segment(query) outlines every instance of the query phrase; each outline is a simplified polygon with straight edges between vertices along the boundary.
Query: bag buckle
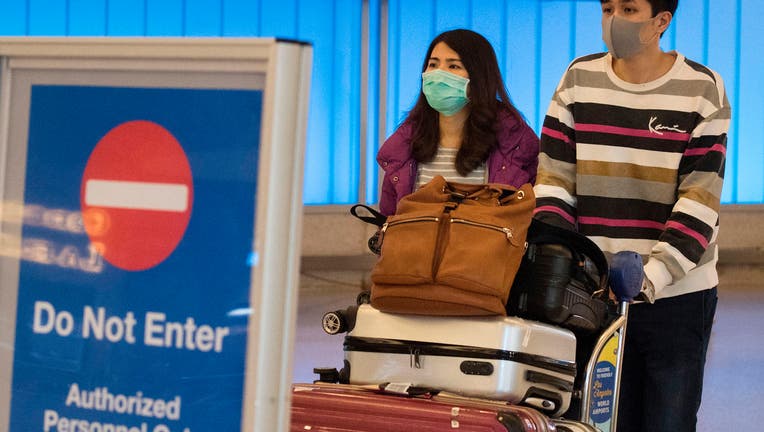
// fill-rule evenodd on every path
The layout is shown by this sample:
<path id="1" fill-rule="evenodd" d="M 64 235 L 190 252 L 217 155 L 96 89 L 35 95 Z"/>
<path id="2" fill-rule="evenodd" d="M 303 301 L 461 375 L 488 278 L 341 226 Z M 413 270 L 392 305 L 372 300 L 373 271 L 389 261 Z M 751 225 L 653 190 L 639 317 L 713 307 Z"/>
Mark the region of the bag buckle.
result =
<path id="1" fill-rule="evenodd" d="M 468 195 L 467 194 L 455 191 L 449 191 L 450 197 L 451 195 L 451 200 L 457 203 L 463 202 L 465 198 L 466 199 Z"/>

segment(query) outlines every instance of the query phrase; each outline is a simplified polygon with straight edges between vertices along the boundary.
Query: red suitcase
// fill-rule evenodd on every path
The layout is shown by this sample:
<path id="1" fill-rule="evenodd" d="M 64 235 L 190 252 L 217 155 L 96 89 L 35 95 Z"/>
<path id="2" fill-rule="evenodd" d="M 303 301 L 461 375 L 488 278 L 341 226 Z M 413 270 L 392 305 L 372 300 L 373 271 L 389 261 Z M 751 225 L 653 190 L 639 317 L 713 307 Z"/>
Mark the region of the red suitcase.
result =
<path id="1" fill-rule="evenodd" d="M 549 418 L 534 409 L 500 403 L 454 396 L 410 397 L 381 392 L 361 386 L 326 384 L 294 384 L 292 393 L 291 426 L 290 431 L 359 432 L 385 431 L 396 432 L 429 432 L 453 430 L 477 432 L 501 431 L 506 432 L 554 432 L 555 427 Z"/>

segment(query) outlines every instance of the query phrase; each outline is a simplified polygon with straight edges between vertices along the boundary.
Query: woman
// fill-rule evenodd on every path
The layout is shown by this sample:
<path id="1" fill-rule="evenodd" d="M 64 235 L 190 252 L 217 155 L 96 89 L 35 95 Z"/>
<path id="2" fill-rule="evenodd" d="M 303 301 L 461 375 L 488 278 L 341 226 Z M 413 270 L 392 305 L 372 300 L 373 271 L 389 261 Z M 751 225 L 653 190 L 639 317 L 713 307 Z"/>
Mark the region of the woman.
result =
<path id="1" fill-rule="evenodd" d="M 384 172 L 380 202 L 380 212 L 388 216 L 394 214 L 399 200 L 437 175 L 443 175 L 447 180 L 464 183 L 501 183 L 518 187 L 523 184 L 535 182 L 539 148 L 538 138 L 512 104 L 506 91 L 493 48 L 484 37 L 472 31 L 460 29 L 445 32 L 437 36 L 429 46 L 423 67 L 421 92 L 415 105 L 399 128 L 385 142 L 378 153 L 377 160 Z"/>

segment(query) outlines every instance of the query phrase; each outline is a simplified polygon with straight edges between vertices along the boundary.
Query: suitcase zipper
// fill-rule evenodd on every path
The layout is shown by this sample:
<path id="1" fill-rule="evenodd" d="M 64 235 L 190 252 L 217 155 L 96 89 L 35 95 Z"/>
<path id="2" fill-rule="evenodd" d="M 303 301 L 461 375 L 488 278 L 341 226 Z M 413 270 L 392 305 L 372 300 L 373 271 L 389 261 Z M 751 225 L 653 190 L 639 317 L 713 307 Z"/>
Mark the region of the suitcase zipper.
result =
<path id="1" fill-rule="evenodd" d="M 412 366 L 421 368 L 421 356 L 459 357 L 473 359 L 506 360 L 528 365 L 547 370 L 564 374 L 572 377 L 576 377 L 576 362 L 551 358 L 546 356 L 506 350 L 468 346 L 395 339 L 350 336 L 346 336 L 343 345 L 343 351 L 350 351 L 408 355 Z"/>
<path id="2" fill-rule="evenodd" d="M 450 221 L 452 223 L 459 223 L 468 225 L 473 226 L 480 227 L 497 231 L 504 233 L 508 241 L 512 242 L 513 238 L 513 234 L 510 228 L 489 224 L 477 222 L 459 218 L 451 218 Z"/>

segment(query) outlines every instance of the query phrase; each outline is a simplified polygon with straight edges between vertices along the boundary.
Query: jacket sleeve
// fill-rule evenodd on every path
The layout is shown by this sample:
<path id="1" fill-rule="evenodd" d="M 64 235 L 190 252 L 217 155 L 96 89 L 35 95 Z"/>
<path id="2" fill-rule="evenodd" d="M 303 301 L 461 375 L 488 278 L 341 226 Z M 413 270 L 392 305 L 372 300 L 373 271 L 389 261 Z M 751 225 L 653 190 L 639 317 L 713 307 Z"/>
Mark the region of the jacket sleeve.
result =
<path id="1" fill-rule="evenodd" d="M 381 213 L 387 216 L 393 215 L 395 213 L 399 199 L 399 186 L 393 181 L 393 177 L 400 174 L 396 172 L 403 160 L 409 158 L 408 140 L 412 129 L 408 123 L 404 123 L 390 136 L 386 139 L 376 155 L 376 160 L 383 173 L 379 202 L 379 208 Z M 400 177 L 396 181 L 400 182 Z"/>
<path id="2" fill-rule="evenodd" d="M 645 274 L 653 286 L 655 293 L 682 278 L 691 270 L 698 265 L 710 244 L 714 242 L 718 229 L 719 212 L 726 154 L 726 144 L 731 112 L 730 106 L 725 93 L 721 78 L 717 74 L 716 79 L 719 97 L 719 105 L 709 108 L 710 113 L 705 115 L 692 131 L 689 143 L 680 161 L 677 200 L 673 207 L 672 212 L 658 241 L 652 250 L 645 267 Z"/>
<path id="3" fill-rule="evenodd" d="M 520 187 L 525 184 L 534 184 L 536 180 L 539 148 L 539 140 L 534 130 L 526 123 L 522 117 L 516 117 L 507 111 L 498 112 L 496 136 L 498 142 L 497 147 L 489 156 L 486 162 L 489 173 L 488 181 L 507 184 L 516 187 Z"/>
<path id="4" fill-rule="evenodd" d="M 379 202 L 379 211 L 386 216 L 389 216 L 394 214 L 396 210 L 398 199 L 396 190 L 390 178 L 391 173 L 385 172 L 382 181 Z"/>
<path id="5" fill-rule="evenodd" d="M 526 157 L 524 161 L 524 168 L 528 176 L 527 183 L 534 184 L 536 183 L 539 158 L 540 145 L 538 136 L 536 134 L 530 127 L 526 125 L 522 139 L 521 146 L 525 149 L 524 154 Z"/>
<path id="6" fill-rule="evenodd" d="M 576 157 L 575 126 L 570 108 L 571 92 L 573 87 L 569 70 L 561 80 L 550 103 L 542 128 L 538 161 L 538 169 L 534 191 L 537 202 L 535 217 L 547 223 L 569 229 L 575 229 L 576 223 Z"/>

